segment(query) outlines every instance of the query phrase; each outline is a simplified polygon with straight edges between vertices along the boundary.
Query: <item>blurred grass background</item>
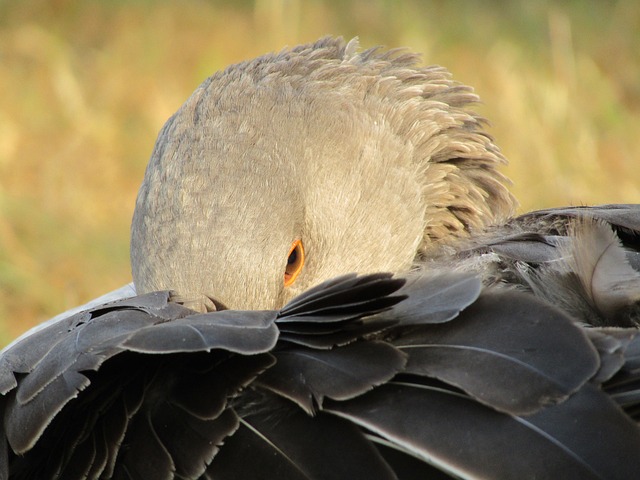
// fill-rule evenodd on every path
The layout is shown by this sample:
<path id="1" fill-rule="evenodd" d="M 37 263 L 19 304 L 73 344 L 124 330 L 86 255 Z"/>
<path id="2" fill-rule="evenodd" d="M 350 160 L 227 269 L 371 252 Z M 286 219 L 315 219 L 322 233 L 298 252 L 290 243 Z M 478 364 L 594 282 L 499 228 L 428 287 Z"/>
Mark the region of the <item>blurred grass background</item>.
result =
<path id="1" fill-rule="evenodd" d="M 513 1 L 271 0 L 239 1 L 196 1 L 0 0 L 0 345 L 46 318 L 129 282 L 128 229 L 137 190 L 159 128 L 205 77 L 228 64 L 330 34 L 360 38 L 361 46 L 408 46 L 423 53 L 424 62 L 448 66 L 457 80 L 474 86 L 485 103 L 476 109 L 491 121 L 491 131 L 511 163 L 506 170 L 523 210 L 552 206 L 612 202 L 640 202 L 640 3 L 636 0 Z"/>

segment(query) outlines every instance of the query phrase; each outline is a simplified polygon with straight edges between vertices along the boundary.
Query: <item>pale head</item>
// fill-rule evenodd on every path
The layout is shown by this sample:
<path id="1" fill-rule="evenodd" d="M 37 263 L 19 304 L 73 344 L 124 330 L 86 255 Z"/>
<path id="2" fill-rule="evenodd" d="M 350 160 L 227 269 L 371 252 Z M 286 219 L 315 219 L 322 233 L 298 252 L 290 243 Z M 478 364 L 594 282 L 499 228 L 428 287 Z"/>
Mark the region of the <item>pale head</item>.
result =
<path id="1" fill-rule="evenodd" d="M 417 67 L 417 56 L 403 51 L 380 52 L 374 49 L 357 54 L 357 43 L 329 38 L 229 67 L 206 80 L 161 130 L 140 190 L 132 226 L 132 267 L 138 293 L 161 289 L 174 289 L 196 309 L 204 310 L 206 295 L 233 309 L 276 308 L 300 292 L 331 277 L 350 272 L 405 271 L 435 248 L 511 215 L 514 202 L 496 168 L 505 161 L 488 135 L 482 131 L 482 120 L 465 108 L 477 99 L 470 88 L 456 84 L 442 67 Z M 285 286 L 284 275 L 291 247 L 299 239 L 305 252 L 305 263 L 292 285 Z"/>

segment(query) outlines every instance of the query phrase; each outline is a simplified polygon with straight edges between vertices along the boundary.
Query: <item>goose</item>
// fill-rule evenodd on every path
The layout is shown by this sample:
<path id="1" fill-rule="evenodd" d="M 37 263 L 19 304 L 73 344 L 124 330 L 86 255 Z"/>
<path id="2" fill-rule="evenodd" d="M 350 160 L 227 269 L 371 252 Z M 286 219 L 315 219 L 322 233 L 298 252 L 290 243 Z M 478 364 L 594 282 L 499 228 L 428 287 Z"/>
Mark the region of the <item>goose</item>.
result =
<path id="1" fill-rule="evenodd" d="M 205 80 L 161 130 L 139 191 L 131 231 L 132 284 L 55 318 L 20 337 L 0 352 L 0 479 L 397 479 L 440 478 L 633 479 L 640 470 L 640 338 L 640 205 L 557 208 L 513 216 L 517 204 L 500 169 L 507 162 L 472 106 L 479 98 L 440 66 L 421 66 L 417 55 L 406 50 L 359 49 L 358 41 L 328 37 L 230 66 Z"/>

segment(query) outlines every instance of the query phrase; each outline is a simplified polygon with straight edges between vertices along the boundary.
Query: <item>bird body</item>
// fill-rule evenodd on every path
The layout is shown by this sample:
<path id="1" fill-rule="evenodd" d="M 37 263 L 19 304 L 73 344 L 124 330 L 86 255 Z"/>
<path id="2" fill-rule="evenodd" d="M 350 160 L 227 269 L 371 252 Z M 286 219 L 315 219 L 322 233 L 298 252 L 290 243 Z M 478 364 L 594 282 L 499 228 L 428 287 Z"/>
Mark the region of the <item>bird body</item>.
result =
<path id="1" fill-rule="evenodd" d="M 328 38 L 232 66 L 206 80 L 162 129 L 145 175 L 132 224 L 132 266 L 135 288 L 124 287 L 109 298 L 56 318 L 12 343 L 0 353 L 0 386 L 3 436 L 0 445 L 0 478 L 129 479 L 312 479 L 521 478 L 633 479 L 640 470 L 640 337 L 640 205 L 557 208 L 510 218 L 516 205 L 498 168 L 505 160 L 468 105 L 478 100 L 469 88 L 454 83 L 442 67 L 417 67 L 417 57 L 402 50 L 357 52 L 357 43 Z"/>

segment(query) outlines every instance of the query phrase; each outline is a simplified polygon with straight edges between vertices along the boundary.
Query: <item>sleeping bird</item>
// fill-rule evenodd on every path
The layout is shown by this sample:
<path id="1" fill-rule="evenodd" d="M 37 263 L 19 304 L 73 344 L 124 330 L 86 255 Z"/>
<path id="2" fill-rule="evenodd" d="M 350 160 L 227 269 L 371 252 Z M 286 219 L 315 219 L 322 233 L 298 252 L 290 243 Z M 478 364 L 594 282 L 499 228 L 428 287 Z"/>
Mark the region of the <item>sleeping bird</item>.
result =
<path id="1" fill-rule="evenodd" d="M 359 49 L 358 42 L 329 37 L 231 66 L 205 80 L 161 129 L 140 189 L 131 228 L 132 285 L 54 318 L 20 337 L 0 353 L 0 479 L 507 479 L 635 479 L 640 471 L 640 249 L 640 205 L 557 208 L 513 217 L 517 204 L 500 169 L 507 162 L 471 106 L 479 100 L 470 88 L 455 82 L 445 68 L 420 65 L 418 56 L 405 50 Z"/>

